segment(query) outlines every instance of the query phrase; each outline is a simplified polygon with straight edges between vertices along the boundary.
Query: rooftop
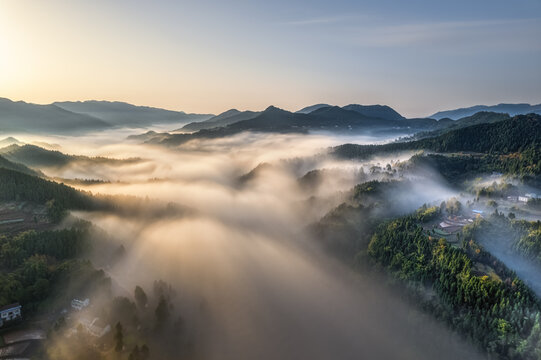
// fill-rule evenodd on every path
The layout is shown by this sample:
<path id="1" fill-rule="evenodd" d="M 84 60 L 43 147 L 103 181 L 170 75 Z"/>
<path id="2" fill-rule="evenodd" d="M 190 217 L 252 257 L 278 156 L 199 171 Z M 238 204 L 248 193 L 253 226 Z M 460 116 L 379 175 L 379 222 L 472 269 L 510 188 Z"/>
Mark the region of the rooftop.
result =
<path id="1" fill-rule="evenodd" d="M 6 305 L 2 307 L 0 307 L 0 311 L 3 311 L 13 308 L 21 307 L 22 306 L 18 303 L 11 303 L 13 304 Z"/>

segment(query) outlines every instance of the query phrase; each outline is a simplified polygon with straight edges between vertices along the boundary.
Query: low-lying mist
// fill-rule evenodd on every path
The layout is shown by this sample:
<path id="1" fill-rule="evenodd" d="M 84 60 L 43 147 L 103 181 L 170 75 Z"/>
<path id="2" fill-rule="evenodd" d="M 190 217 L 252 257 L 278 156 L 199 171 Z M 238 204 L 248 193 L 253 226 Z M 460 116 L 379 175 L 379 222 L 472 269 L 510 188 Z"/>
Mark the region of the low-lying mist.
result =
<path id="1" fill-rule="evenodd" d="M 231 138 L 208 141 L 192 141 L 179 148 L 167 149 L 118 141 L 113 137 L 96 149 L 95 138 L 43 140 L 57 143 L 68 153 L 119 158 L 140 157 L 146 162 L 87 172 L 76 167 L 47 175 L 63 178 L 98 178 L 111 182 L 77 186 L 82 189 L 103 194 L 126 194 L 180 204 L 194 210 L 186 214 L 164 218 L 128 217 L 110 213 L 76 212 L 75 216 L 89 220 L 116 238 L 126 249 L 124 256 L 106 269 L 113 281 L 113 294 L 131 297 L 136 285 L 150 289 L 154 280 L 161 279 L 171 284 L 178 292 L 173 304 L 185 321 L 183 336 L 190 339 L 195 359 L 471 359 L 479 356 L 469 345 L 404 302 L 380 280 L 358 274 L 327 255 L 305 234 L 305 228 L 341 202 L 356 183 L 373 179 L 399 178 L 401 173 L 392 171 L 394 165 L 409 157 L 375 159 L 370 162 L 340 161 L 325 156 L 326 147 L 341 143 L 343 139 L 322 135 L 272 135 L 242 134 Z M 404 211 L 416 208 L 425 198 L 446 197 L 451 191 L 435 178 L 428 183 L 419 183 L 406 194 L 391 194 L 397 198 L 403 195 Z M 331 169 L 321 173 L 322 179 L 313 189 L 306 190 L 299 179 L 308 172 L 316 169 Z M 321 209 L 310 209 L 309 197 L 325 198 Z M 270 164 L 244 181 L 242 177 L 264 162 Z M 374 166 L 384 169 L 392 160 L 391 171 L 375 171 Z M 171 336 L 170 341 L 181 341 Z"/>

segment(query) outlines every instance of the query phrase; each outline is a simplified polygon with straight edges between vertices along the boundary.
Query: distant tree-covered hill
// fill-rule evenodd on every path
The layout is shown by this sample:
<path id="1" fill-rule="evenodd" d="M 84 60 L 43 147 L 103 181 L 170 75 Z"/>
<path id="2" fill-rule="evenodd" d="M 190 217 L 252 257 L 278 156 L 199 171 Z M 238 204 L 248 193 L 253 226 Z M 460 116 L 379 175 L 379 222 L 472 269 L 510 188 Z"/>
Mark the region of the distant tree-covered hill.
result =
<path id="1" fill-rule="evenodd" d="M 351 105 L 344 106 L 343 109 L 348 110 L 355 111 L 365 116 L 370 117 L 379 118 L 389 120 L 404 120 L 405 118 L 396 111 L 390 107 L 385 105 L 367 105 L 349 104 Z"/>
<path id="2" fill-rule="evenodd" d="M 507 104 L 504 103 L 492 106 L 478 105 L 466 108 L 442 111 L 436 113 L 430 116 L 430 117 L 435 119 L 450 118 L 454 120 L 469 116 L 481 111 L 491 112 L 506 113 L 512 116 L 523 114 L 534 113 L 541 114 L 541 104 L 533 105 L 524 103 L 520 104 Z"/>
<path id="3" fill-rule="evenodd" d="M 334 155 L 345 158 L 363 158 L 378 153 L 411 150 L 429 150 L 439 152 L 464 152 L 497 153 L 505 154 L 516 152 L 533 147 L 539 147 L 541 143 L 541 115 L 529 114 L 531 115 L 519 115 L 512 118 L 494 123 L 486 123 L 453 130 L 439 136 L 415 141 L 394 143 L 382 145 L 362 145 L 348 144 L 337 146 L 331 150 Z"/>
<path id="4" fill-rule="evenodd" d="M 341 109 L 356 112 L 366 117 L 383 119 L 388 120 L 404 120 L 405 118 L 396 111 L 390 107 L 385 105 L 368 105 L 350 104 L 345 106 L 341 107 Z M 297 111 L 296 113 L 308 114 L 324 108 L 328 108 L 337 107 L 332 105 L 326 104 L 318 104 L 309 106 Z"/>
<path id="5" fill-rule="evenodd" d="M 29 201 L 41 204 L 44 204 L 51 200 L 64 209 L 91 209 L 95 204 L 95 200 L 92 199 L 90 194 L 85 193 L 65 185 L 20 172 L 5 168 L 0 168 L 0 200 L 7 201 Z"/>
<path id="6" fill-rule="evenodd" d="M 68 155 L 56 150 L 50 150 L 34 145 L 27 144 L 25 145 L 19 145 L 13 144 L 13 145 L 0 149 L 0 155 L 11 161 L 23 164 L 32 167 L 62 167 L 77 162 L 84 162 L 88 164 L 93 163 L 105 163 L 115 165 L 138 162 L 143 161 L 139 158 L 121 159 L 114 159 L 102 157 L 91 157 L 76 155 Z"/>
<path id="7" fill-rule="evenodd" d="M 307 114 L 312 112 L 321 108 L 327 107 L 331 107 L 333 105 L 326 104 L 320 103 L 322 104 L 316 104 L 305 107 L 297 111 L 296 112 L 296 113 L 300 113 Z"/>
<path id="8" fill-rule="evenodd" d="M 426 132 L 421 132 L 414 135 L 411 139 L 419 139 L 437 136 L 445 133 L 450 131 L 474 125 L 486 123 L 492 123 L 508 119 L 511 117 L 507 114 L 503 113 L 489 112 L 482 111 L 473 115 L 458 119 L 454 121 L 448 118 L 439 120 L 440 124 L 447 121 L 447 125 L 439 129 Z"/>
<path id="9" fill-rule="evenodd" d="M 254 118 L 261 113 L 260 112 L 246 111 L 239 111 L 235 109 L 232 109 L 204 121 L 192 122 L 188 124 L 177 130 L 178 131 L 197 131 L 203 129 L 209 129 L 213 128 L 226 126 L 237 122 Z"/>

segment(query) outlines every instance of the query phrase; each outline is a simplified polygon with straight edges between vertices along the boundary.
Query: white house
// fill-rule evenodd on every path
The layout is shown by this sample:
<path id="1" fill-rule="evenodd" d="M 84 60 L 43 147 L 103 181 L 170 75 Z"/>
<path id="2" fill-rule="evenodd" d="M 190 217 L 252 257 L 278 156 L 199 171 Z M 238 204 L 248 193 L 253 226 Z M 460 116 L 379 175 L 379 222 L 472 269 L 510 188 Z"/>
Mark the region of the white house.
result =
<path id="1" fill-rule="evenodd" d="M 21 310 L 22 306 L 18 303 L 14 303 L 0 308 L 0 327 L 4 325 L 4 321 L 5 322 L 16 320 L 21 318 L 22 316 Z"/>
<path id="2" fill-rule="evenodd" d="M 73 299 L 71 302 L 71 306 L 72 308 L 80 311 L 81 310 L 84 308 L 89 306 L 89 300 L 87 297 L 85 300 Z"/>
<path id="3" fill-rule="evenodd" d="M 111 331 L 111 327 L 109 324 L 105 324 L 101 322 L 99 318 L 95 318 L 91 321 L 87 319 L 81 319 L 80 322 L 91 335 L 97 337 L 101 337 Z"/>
<path id="4" fill-rule="evenodd" d="M 518 199 L 521 202 L 527 203 L 530 199 L 536 199 L 540 198 L 537 194 L 533 193 L 527 193 L 523 196 L 519 196 Z"/>

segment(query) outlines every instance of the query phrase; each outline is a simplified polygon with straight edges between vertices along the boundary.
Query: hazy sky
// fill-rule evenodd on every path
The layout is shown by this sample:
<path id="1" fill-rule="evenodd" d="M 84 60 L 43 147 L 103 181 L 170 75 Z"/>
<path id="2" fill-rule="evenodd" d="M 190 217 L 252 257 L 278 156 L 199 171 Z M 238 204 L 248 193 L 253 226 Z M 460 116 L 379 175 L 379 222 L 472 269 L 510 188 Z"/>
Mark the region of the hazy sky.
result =
<path id="1" fill-rule="evenodd" d="M 399 1 L 369 0 L 300 1 L 296 0 L 237 1 L 233 0 L 155 1 L 0 0 L 0 97 L 43 103 L 59 100 L 105 99 L 196 112 L 218 113 L 232 107 L 259 110 L 271 104 L 291 110 L 322 101 L 339 105 L 381 103 L 390 105 L 406 116 L 427 115 L 438 110 L 481 103 L 516 102 L 541 103 L 541 0 L 440 1 L 420 0 Z"/>

